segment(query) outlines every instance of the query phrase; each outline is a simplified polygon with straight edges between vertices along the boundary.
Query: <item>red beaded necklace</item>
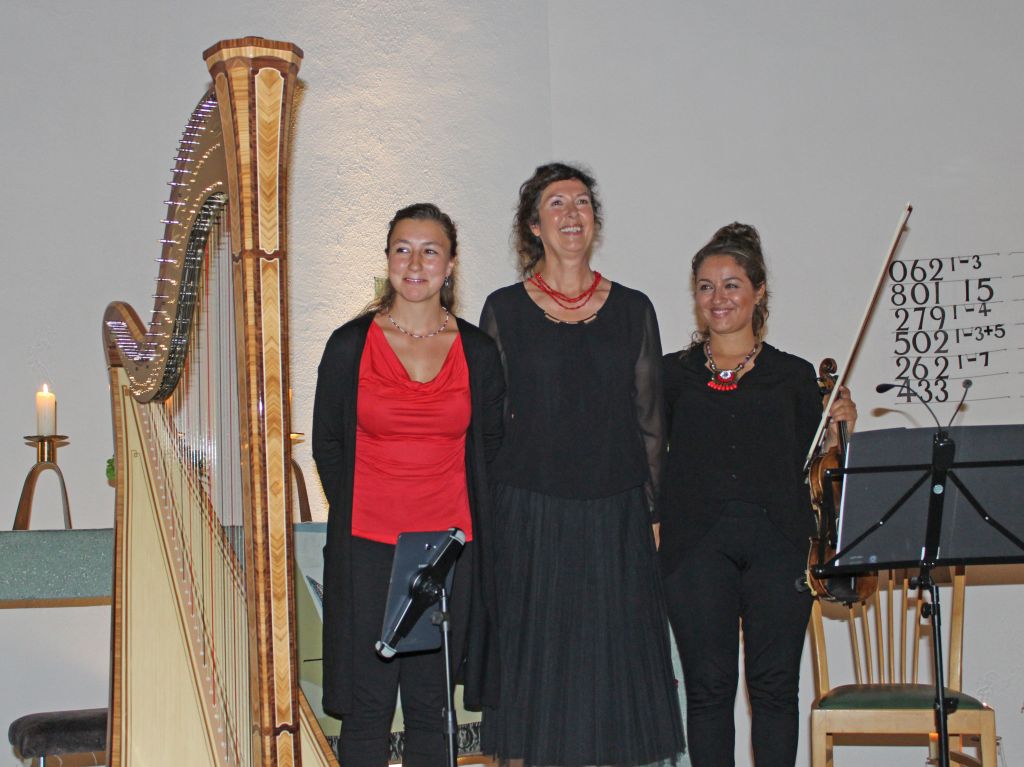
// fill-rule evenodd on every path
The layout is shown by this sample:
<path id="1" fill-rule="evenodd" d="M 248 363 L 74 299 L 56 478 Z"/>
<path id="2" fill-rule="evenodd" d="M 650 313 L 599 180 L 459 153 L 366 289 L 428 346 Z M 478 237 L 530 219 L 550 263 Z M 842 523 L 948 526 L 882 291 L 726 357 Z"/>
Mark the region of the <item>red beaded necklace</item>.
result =
<path id="1" fill-rule="evenodd" d="M 745 366 L 759 349 L 760 343 L 756 341 L 753 348 L 735 368 L 722 370 L 717 367 L 712 355 L 710 341 L 705 343 L 704 350 L 712 376 L 706 385 L 711 389 L 722 392 L 736 390 L 738 386 L 738 374 Z"/>
<path id="2" fill-rule="evenodd" d="M 530 282 L 547 295 L 557 304 L 561 307 L 568 310 L 580 309 L 589 302 L 601 282 L 602 276 L 600 272 L 595 271 L 593 283 L 585 290 L 577 296 L 569 296 L 553 289 L 547 284 L 539 274 L 535 274 L 529 278 Z"/>

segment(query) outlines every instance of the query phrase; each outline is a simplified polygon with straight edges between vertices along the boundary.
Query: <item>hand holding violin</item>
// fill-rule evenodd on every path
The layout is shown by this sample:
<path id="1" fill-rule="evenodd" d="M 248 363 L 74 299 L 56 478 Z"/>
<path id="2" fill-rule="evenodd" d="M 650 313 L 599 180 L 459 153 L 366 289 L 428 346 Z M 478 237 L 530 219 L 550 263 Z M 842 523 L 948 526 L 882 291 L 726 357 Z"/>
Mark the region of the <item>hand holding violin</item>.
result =
<path id="1" fill-rule="evenodd" d="M 840 386 L 838 395 L 835 399 L 829 412 L 829 423 L 827 445 L 830 447 L 839 443 L 839 424 L 844 424 L 846 434 L 844 438 L 853 432 L 857 417 L 857 404 L 852 400 L 848 387 Z M 825 395 L 823 404 L 827 404 L 828 397 Z"/>

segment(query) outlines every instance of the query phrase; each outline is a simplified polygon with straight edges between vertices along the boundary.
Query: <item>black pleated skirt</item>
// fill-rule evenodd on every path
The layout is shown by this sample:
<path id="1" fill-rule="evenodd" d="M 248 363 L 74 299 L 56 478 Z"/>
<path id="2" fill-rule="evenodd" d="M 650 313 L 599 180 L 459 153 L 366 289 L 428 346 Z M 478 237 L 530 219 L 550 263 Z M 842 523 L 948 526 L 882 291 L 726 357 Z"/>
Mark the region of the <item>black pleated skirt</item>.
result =
<path id="1" fill-rule="evenodd" d="M 505 760 L 522 760 L 525 767 L 623 766 L 675 763 L 685 749 L 678 694 L 671 663 L 669 637 L 650 522 L 642 487 L 599 500 L 566 500 L 504 485 L 496 490 L 496 534 L 501 696 L 500 708 L 483 710 L 482 738 L 484 752 Z"/>

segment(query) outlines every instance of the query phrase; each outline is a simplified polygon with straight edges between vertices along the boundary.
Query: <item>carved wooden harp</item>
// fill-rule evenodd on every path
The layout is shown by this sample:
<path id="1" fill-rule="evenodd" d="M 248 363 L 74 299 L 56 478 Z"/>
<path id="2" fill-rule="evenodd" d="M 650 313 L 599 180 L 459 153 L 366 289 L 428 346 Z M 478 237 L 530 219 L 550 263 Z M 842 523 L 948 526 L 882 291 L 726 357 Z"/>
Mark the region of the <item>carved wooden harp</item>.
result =
<path id="1" fill-rule="evenodd" d="M 291 104 L 302 52 L 292 44 L 251 37 L 220 42 L 203 54 L 215 83 L 194 111 L 183 134 L 174 167 L 153 312 L 148 325 L 126 303 L 110 303 L 103 320 L 113 416 L 116 471 L 115 557 L 108 765 L 322 765 L 337 764 L 298 686 L 295 651 L 287 348 L 286 229 L 287 174 Z"/>

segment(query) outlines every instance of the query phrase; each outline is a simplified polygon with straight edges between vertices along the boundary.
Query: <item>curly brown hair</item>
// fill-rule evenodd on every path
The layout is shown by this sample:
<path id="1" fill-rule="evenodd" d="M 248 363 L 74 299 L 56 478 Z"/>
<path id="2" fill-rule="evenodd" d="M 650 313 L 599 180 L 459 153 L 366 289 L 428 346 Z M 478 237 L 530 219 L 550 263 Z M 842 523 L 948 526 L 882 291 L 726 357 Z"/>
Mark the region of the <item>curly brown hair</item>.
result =
<path id="1" fill-rule="evenodd" d="M 590 195 L 596 231 L 600 232 L 603 223 L 600 200 L 597 195 L 596 181 L 590 174 L 580 168 L 562 163 L 550 163 L 538 167 L 530 178 L 521 185 L 519 192 L 519 200 L 513 224 L 512 238 L 518 257 L 520 276 L 525 279 L 532 274 L 537 264 L 544 256 L 543 245 L 540 238 L 530 228 L 539 224 L 539 206 L 544 191 L 550 184 L 567 180 L 578 180 L 586 186 Z"/>

